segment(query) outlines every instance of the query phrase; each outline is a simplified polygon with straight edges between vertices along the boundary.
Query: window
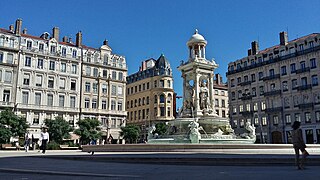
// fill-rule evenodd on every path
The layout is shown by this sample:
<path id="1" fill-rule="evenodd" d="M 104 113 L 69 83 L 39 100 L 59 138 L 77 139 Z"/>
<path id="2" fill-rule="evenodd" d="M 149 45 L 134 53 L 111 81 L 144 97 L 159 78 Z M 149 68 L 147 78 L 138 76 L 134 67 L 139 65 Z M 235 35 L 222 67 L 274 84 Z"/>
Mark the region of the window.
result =
<path id="1" fill-rule="evenodd" d="M 238 84 L 241 83 L 241 77 L 239 77 L 238 76 L 237 81 Z"/>
<path id="2" fill-rule="evenodd" d="M 299 51 L 303 51 L 304 50 L 304 46 L 305 45 L 301 44 L 299 46 Z"/>
<path id="3" fill-rule="evenodd" d="M 13 54 L 7 54 L 7 63 L 9 64 L 13 64 Z"/>
<path id="4" fill-rule="evenodd" d="M 278 125 L 279 123 L 279 119 L 277 115 L 273 116 L 273 123 L 274 125 Z"/>
<path id="5" fill-rule="evenodd" d="M 123 94 L 123 87 L 122 86 L 118 86 L 118 96 L 122 96 Z"/>
<path id="6" fill-rule="evenodd" d="M 310 59 L 310 64 L 311 68 L 316 68 L 316 59 L 314 58 L 312 59 Z"/>
<path id="7" fill-rule="evenodd" d="M 243 112 L 243 105 L 239 105 L 239 112 Z"/>
<path id="8" fill-rule="evenodd" d="M 45 44 L 41 43 L 39 45 L 39 51 L 42 51 L 40 52 L 44 51 L 44 45 Z"/>
<path id="9" fill-rule="evenodd" d="M 50 48 L 50 52 L 51 54 L 55 54 L 56 50 L 56 47 L 55 46 L 51 46 Z"/>
<path id="10" fill-rule="evenodd" d="M 107 109 L 107 104 L 106 100 L 102 100 L 102 109 Z"/>
<path id="11" fill-rule="evenodd" d="M 4 80 L 5 83 L 11 83 L 12 81 L 12 72 L 10 71 L 5 71 L 5 75 Z"/>
<path id="12" fill-rule="evenodd" d="M 85 108 L 90 108 L 90 99 L 89 98 L 85 98 Z"/>
<path id="13" fill-rule="evenodd" d="M 300 113 L 296 113 L 295 116 L 295 121 L 297 121 L 301 122 Z"/>
<path id="14" fill-rule="evenodd" d="M 286 66 L 282 66 L 281 69 L 281 75 L 286 75 L 287 74 L 286 70 Z"/>
<path id="15" fill-rule="evenodd" d="M 85 85 L 85 92 L 90 92 L 90 82 L 86 82 Z"/>
<path id="16" fill-rule="evenodd" d="M 95 68 L 93 70 L 93 75 L 94 77 L 98 77 L 98 70 L 99 69 Z"/>
<path id="17" fill-rule="evenodd" d="M 156 94 L 154 97 L 154 103 L 157 103 L 158 99 Z"/>
<path id="18" fill-rule="evenodd" d="M 320 122 L 320 111 L 316 111 L 315 114 L 315 118 L 316 122 Z"/>
<path id="19" fill-rule="evenodd" d="M 260 92 L 260 96 L 264 94 L 264 86 L 260 86 L 259 89 Z"/>
<path id="20" fill-rule="evenodd" d="M 112 85 L 112 90 L 111 94 L 113 95 L 117 95 L 117 87 L 114 85 Z"/>
<path id="21" fill-rule="evenodd" d="M 146 100 L 146 104 L 149 105 L 149 96 L 147 96 Z"/>
<path id="22" fill-rule="evenodd" d="M 39 69 L 43 69 L 43 63 L 44 65 L 43 60 L 43 59 L 38 58 L 37 65 L 38 70 Z"/>
<path id="23" fill-rule="evenodd" d="M 157 88 L 157 81 L 154 81 L 154 87 Z"/>
<path id="24" fill-rule="evenodd" d="M 122 101 L 118 101 L 118 111 L 122 111 L 123 109 Z"/>
<path id="25" fill-rule="evenodd" d="M 215 95 L 218 95 L 218 90 L 215 90 Z"/>
<path id="26" fill-rule="evenodd" d="M 76 74 L 77 72 L 77 65 L 76 64 L 72 64 L 71 71 L 72 74 Z"/>
<path id="27" fill-rule="evenodd" d="M 37 87 L 41 87 L 42 85 L 42 75 L 37 75 L 36 78 L 36 85 Z"/>
<path id="28" fill-rule="evenodd" d="M 54 88 L 54 77 L 49 77 L 48 80 L 48 88 Z"/>
<path id="29" fill-rule="evenodd" d="M 276 90 L 275 87 L 275 83 L 271 83 L 273 84 L 270 84 L 270 89 L 271 91 L 275 91 Z"/>
<path id="30" fill-rule="evenodd" d="M 269 76 L 273 77 L 275 74 L 274 69 L 270 69 L 269 72 Z"/>
<path id="31" fill-rule="evenodd" d="M 102 72 L 103 76 L 104 77 L 108 77 L 108 74 L 107 70 L 103 70 L 103 74 Z"/>
<path id="32" fill-rule="evenodd" d="M 59 88 L 61 89 L 65 89 L 65 83 L 66 79 L 64 78 L 60 78 L 59 83 Z"/>
<path id="33" fill-rule="evenodd" d="M 31 57 L 26 57 L 25 60 L 25 66 L 27 67 L 31 67 Z"/>
<path id="34" fill-rule="evenodd" d="M 160 80 L 159 83 L 159 87 L 164 87 L 164 80 Z"/>
<path id="35" fill-rule="evenodd" d="M 169 80 L 167 80 L 167 87 L 171 88 L 171 81 Z"/>
<path id="36" fill-rule="evenodd" d="M 258 77 L 259 75 L 259 80 L 262 80 L 263 78 L 263 72 L 259 72 Z"/>
<path id="37" fill-rule="evenodd" d="M 65 97 L 64 95 L 59 95 L 59 107 L 64 107 L 64 103 Z"/>
<path id="38" fill-rule="evenodd" d="M 10 102 L 10 90 L 4 90 L 3 93 L 3 102 Z"/>
<path id="39" fill-rule="evenodd" d="M 165 107 L 160 107 L 160 116 L 165 116 Z"/>
<path id="40" fill-rule="evenodd" d="M 0 63 L 3 63 L 3 53 L 0 53 Z M 0 39 L 2 39 L 1 37 Z"/>
<path id="41" fill-rule="evenodd" d="M 235 100 L 235 92 L 231 92 L 231 99 L 234 100 Z"/>
<path id="42" fill-rule="evenodd" d="M 240 121 L 240 127 L 244 127 L 244 120 L 242 118 Z"/>
<path id="43" fill-rule="evenodd" d="M 296 67 L 295 63 L 291 64 L 290 65 L 291 73 L 295 73 L 296 71 Z"/>
<path id="44" fill-rule="evenodd" d="M 61 63 L 61 72 L 66 72 L 66 63 Z"/>
<path id="45" fill-rule="evenodd" d="M 237 120 L 233 120 L 234 127 L 235 129 L 238 125 L 238 121 Z"/>
<path id="46" fill-rule="evenodd" d="M 251 105 L 250 104 L 246 104 L 246 111 L 251 111 Z"/>
<path id="47" fill-rule="evenodd" d="M 49 70 L 55 70 L 55 61 L 49 61 Z"/>
<path id="48" fill-rule="evenodd" d="M 293 79 L 292 82 L 292 89 L 296 89 L 298 86 L 297 79 Z"/>
<path id="49" fill-rule="evenodd" d="M 256 101 L 253 106 L 253 110 L 256 111 L 258 111 L 258 103 Z"/>
<path id="50" fill-rule="evenodd" d="M 65 57 L 66 57 L 66 48 L 64 46 L 61 51 L 62 56 Z"/>
<path id="51" fill-rule="evenodd" d="M 95 109 L 97 108 L 97 99 L 93 99 L 92 102 L 92 108 Z"/>
<path id="52" fill-rule="evenodd" d="M 35 93 L 35 104 L 36 106 L 40 106 L 41 104 L 41 93 Z"/>
<path id="53" fill-rule="evenodd" d="M 288 91 L 288 85 L 287 81 L 283 81 L 282 83 L 283 91 Z"/>
<path id="54" fill-rule="evenodd" d="M 302 77 L 301 80 L 301 85 L 303 86 L 307 86 L 307 77 Z"/>
<path id="55" fill-rule="evenodd" d="M 305 112 L 305 123 L 311 123 L 311 113 L 309 112 Z"/>
<path id="56" fill-rule="evenodd" d="M 87 66 L 86 69 L 86 76 L 90 76 L 91 74 L 91 67 Z"/>
<path id="57" fill-rule="evenodd" d="M 27 49 L 30 50 L 32 49 L 32 42 L 31 41 L 27 41 Z"/>
<path id="58" fill-rule="evenodd" d="M 240 89 L 238 92 L 238 97 L 239 99 L 242 98 L 242 91 Z"/>
<path id="59" fill-rule="evenodd" d="M 22 92 L 22 104 L 28 104 L 28 100 L 29 94 L 28 92 Z"/>
<path id="60" fill-rule="evenodd" d="M 72 52 L 72 57 L 75 58 L 77 57 L 77 52 L 78 51 L 74 50 Z"/>
<path id="61" fill-rule="evenodd" d="M 147 89 L 149 89 L 149 81 L 147 84 Z"/>
<path id="62" fill-rule="evenodd" d="M 237 112 L 237 107 L 233 107 L 233 114 L 236 114 Z"/>
<path id="63" fill-rule="evenodd" d="M 71 80 L 70 90 L 71 89 L 72 90 L 76 90 L 76 80 Z"/>
<path id="64" fill-rule="evenodd" d="M 262 117 L 262 125 L 265 126 L 267 125 L 267 118 L 266 117 Z"/>
<path id="65" fill-rule="evenodd" d="M 116 73 L 117 75 L 116 71 L 112 71 L 112 80 L 116 80 Z"/>
<path id="66" fill-rule="evenodd" d="M 30 74 L 24 74 L 23 85 L 29 85 L 30 83 Z"/>
<path id="67" fill-rule="evenodd" d="M 111 100 L 111 110 L 116 110 L 116 101 L 115 100 Z"/>
<path id="68" fill-rule="evenodd" d="M 256 95 L 256 88 L 254 86 L 252 89 L 252 96 L 255 97 Z"/>
<path id="69" fill-rule="evenodd" d="M 313 86 L 317 86 L 318 84 L 318 79 L 317 75 L 313 75 L 312 78 L 312 84 Z"/>
<path id="70" fill-rule="evenodd" d="M 75 108 L 76 101 L 75 103 L 76 100 L 76 97 L 74 96 L 70 96 L 70 106 L 71 108 Z"/>
<path id="71" fill-rule="evenodd" d="M 97 83 L 93 83 L 93 93 L 97 93 L 98 91 L 98 84 Z"/>
<path id="72" fill-rule="evenodd" d="M 34 114 L 33 123 L 32 121 L 33 125 L 38 125 L 39 123 L 39 114 L 37 113 Z"/>
<path id="73" fill-rule="evenodd" d="M 166 95 L 162 94 L 160 96 L 160 103 L 164 103 L 165 101 L 165 96 Z"/>
<path id="74" fill-rule="evenodd" d="M 102 93 L 105 94 L 107 93 L 107 84 L 102 84 Z"/>
<path id="75" fill-rule="evenodd" d="M 120 72 L 118 74 L 118 79 L 119 81 L 123 81 L 123 74 L 124 73 Z"/>
<path id="76" fill-rule="evenodd" d="M 255 76 L 255 74 L 251 74 L 251 81 L 254 82 L 256 81 Z"/>
<path id="77" fill-rule="evenodd" d="M 305 69 L 306 68 L 305 61 L 301 61 L 303 62 L 300 62 L 300 67 L 301 69 Z"/>
<path id="78" fill-rule="evenodd" d="M 53 95 L 52 94 L 48 94 L 47 97 L 47 106 L 48 106 L 52 107 L 53 105 Z"/>
<path id="79" fill-rule="evenodd" d="M 215 107 L 219 107 L 219 100 L 217 99 L 215 99 Z"/>
<path id="80" fill-rule="evenodd" d="M 261 110 L 265 110 L 266 108 L 266 103 L 265 102 L 261 102 Z"/>
<path id="81" fill-rule="evenodd" d="M 291 124 L 291 115 L 290 114 L 286 114 L 285 117 L 286 124 Z"/>

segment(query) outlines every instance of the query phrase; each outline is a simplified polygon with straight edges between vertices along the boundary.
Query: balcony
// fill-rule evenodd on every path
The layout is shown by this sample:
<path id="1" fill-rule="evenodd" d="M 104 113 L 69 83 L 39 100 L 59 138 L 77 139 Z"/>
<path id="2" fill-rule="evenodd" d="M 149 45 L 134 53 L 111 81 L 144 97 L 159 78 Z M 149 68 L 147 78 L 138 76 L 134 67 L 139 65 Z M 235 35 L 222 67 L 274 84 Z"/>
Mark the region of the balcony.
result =
<path id="1" fill-rule="evenodd" d="M 304 91 L 305 90 L 312 89 L 312 85 L 310 84 L 306 84 L 308 85 L 304 85 L 297 87 L 298 92 L 299 91 Z"/>
<path id="2" fill-rule="evenodd" d="M 310 72 L 310 67 L 305 67 L 307 68 L 302 68 L 295 71 L 296 74 L 298 74 L 306 72 Z"/>
<path id="3" fill-rule="evenodd" d="M 240 98 L 238 99 L 245 100 L 251 100 L 253 96 L 251 95 L 244 95 Z"/>
<path id="4" fill-rule="evenodd" d="M 245 82 L 240 83 L 237 85 L 242 86 L 249 85 L 253 82 L 251 81 L 247 81 Z"/>
<path id="5" fill-rule="evenodd" d="M 314 107 L 314 104 L 312 103 L 301 103 L 303 104 L 299 104 L 298 107 L 299 109 L 303 109 L 312 108 Z"/>
<path id="6" fill-rule="evenodd" d="M 265 92 L 264 95 L 265 96 L 270 96 L 281 95 L 281 90 L 273 90 L 269 92 Z"/>
<path id="7" fill-rule="evenodd" d="M 254 112 L 252 111 L 245 111 L 241 112 L 238 112 L 244 116 L 252 116 Z"/>
<path id="8" fill-rule="evenodd" d="M 263 81 L 266 81 L 280 78 L 280 74 L 277 74 L 273 75 L 267 76 L 263 78 Z"/>
<path id="9" fill-rule="evenodd" d="M 267 108 L 265 111 L 265 112 L 270 113 L 277 112 L 281 112 L 283 109 L 283 107 L 276 107 L 274 108 Z"/>

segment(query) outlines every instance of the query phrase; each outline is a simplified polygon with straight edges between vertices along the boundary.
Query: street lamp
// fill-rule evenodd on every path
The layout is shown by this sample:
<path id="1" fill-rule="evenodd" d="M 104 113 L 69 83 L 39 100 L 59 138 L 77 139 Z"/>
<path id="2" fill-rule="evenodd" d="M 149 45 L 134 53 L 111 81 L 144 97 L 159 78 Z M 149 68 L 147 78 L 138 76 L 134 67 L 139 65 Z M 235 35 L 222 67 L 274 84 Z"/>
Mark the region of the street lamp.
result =
<path id="1" fill-rule="evenodd" d="M 263 133 L 262 123 L 262 119 L 260 119 L 260 117 L 258 113 L 256 111 L 254 114 L 254 117 L 257 117 L 260 125 L 260 131 L 261 139 L 261 143 L 262 145 L 265 141 Z"/>

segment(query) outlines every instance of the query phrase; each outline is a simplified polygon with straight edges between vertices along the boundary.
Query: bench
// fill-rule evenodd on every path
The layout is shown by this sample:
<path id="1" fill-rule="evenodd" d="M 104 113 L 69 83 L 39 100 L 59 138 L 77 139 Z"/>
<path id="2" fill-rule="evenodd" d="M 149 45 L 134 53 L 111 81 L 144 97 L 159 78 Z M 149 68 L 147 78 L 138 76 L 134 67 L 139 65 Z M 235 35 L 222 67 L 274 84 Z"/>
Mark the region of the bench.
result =
<path id="1" fill-rule="evenodd" d="M 13 144 L 1 144 L 1 149 L 4 150 L 17 150 L 17 147 L 12 145 Z M 22 146 L 21 145 L 19 149 L 21 150 L 24 150 L 24 147 Z"/>
<path id="2" fill-rule="evenodd" d="M 60 145 L 60 149 L 63 150 L 76 150 L 79 148 L 75 146 L 64 145 Z"/>

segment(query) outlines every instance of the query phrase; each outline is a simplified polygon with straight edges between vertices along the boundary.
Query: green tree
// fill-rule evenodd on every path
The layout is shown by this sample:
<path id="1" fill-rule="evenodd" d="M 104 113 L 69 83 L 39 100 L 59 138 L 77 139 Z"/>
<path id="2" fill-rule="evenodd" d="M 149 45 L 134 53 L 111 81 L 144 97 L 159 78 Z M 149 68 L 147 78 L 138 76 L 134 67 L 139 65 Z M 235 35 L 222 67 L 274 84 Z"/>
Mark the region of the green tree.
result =
<path id="1" fill-rule="evenodd" d="M 14 136 L 23 137 L 26 132 L 28 127 L 29 127 L 27 123 L 25 118 L 15 115 L 11 110 L 7 109 L 0 113 L 0 143 L 6 143 L 10 141 L 10 137 Z"/>
<path id="2" fill-rule="evenodd" d="M 74 133 L 80 136 L 80 140 L 81 144 L 87 144 L 89 143 L 91 139 L 96 140 L 101 138 L 101 134 L 99 126 L 100 126 L 100 122 L 96 119 L 85 118 L 87 119 L 80 120 L 76 123 L 79 125 L 79 129 L 77 129 L 73 132 L 76 132 Z"/>
<path id="3" fill-rule="evenodd" d="M 127 141 L 130 143 L 136 143 L 138 138 L 139 138 L 140 131 L 141 131 L 139 127 L 135 125 L 128 125 L 124 127 L 121 127 L 120 136 L 121 136 Z"/>
<path id="4" fill-rule="evenodd" d="M 71 127 L 67 121 L 61 117 L 56 117 L 54 120 L 50 119 L 46 119 L 44 122 L 45 124 L 48 128 L 48 132 L 50 136 L 50 140 L 54 141 L 59 144 L 63 143 L 63 139 L 70 139 L 70 134 L 68 133 L 73 131 L 73 127 Z"/>
<path id="5" fill-rule="evenodd" d="M 167 133 L 168 126 L 164 123 L 158 123 L 155 125 L 156 129 L 154 132 L 154 134 L 157 133 L 159 135 L 163 135 Z"/>

